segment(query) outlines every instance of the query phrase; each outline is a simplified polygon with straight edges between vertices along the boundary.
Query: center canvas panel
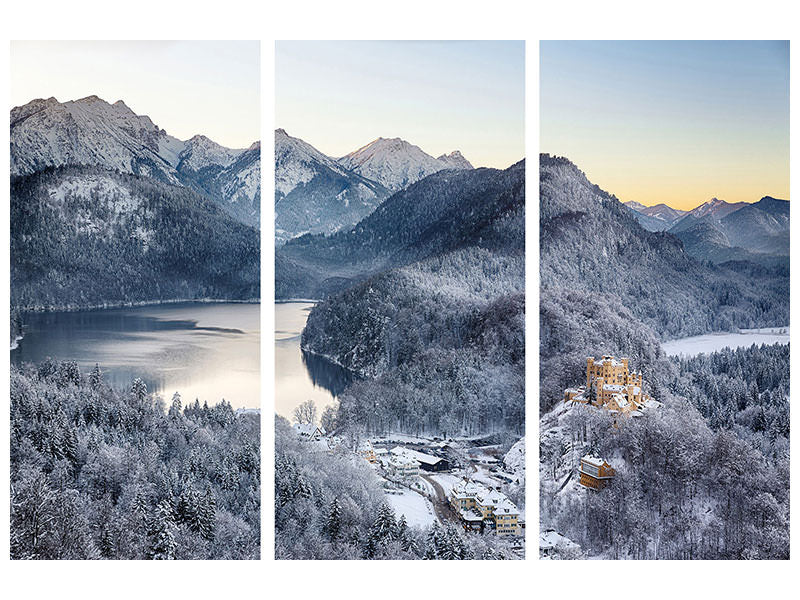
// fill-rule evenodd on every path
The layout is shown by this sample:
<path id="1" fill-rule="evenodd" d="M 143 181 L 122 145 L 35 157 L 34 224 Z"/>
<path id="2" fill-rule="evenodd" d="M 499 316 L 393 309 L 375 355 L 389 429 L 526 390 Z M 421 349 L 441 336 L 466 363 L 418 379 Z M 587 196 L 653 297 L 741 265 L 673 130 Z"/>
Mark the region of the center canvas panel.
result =
<path id="1" fill-rule="evenodd" d="M 275 472 L 275 558 L 282 559 L 524 559 L 525 491 L 525 251 L 524 42 L 278 42 L 276 48 L 275 229 L 275 313 L 276 389 Z"/>

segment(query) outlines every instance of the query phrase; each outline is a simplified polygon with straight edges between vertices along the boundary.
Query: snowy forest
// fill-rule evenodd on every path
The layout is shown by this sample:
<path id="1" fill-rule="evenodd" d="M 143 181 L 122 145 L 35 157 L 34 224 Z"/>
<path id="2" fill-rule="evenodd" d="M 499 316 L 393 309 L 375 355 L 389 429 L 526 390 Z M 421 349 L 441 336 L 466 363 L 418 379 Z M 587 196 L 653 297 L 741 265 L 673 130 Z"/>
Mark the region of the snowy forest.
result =
<path id="1" fill-rule="evenodd" d="M 211 199 L 187 188 L 163 183 L 150 178 L 125 174 L 93 167 L 46 168 L 32 175 L 13 178 L 11 188 L 11 305 L 18 310 L 73 309 L 124 303 L 203 298 L 251 300 L 259 297 L 260 242 L 258 230 L 236 221 Z"/>
<path id="2" fill-rule="evenodd" d="M 360 376 L 340 395 L 336 426 L 373 435 L 391 431 L 445 436 L 476 435 L 505 431 L 524 434 L 524 264 L 524 162 L 503 171 L 484 169 L 454 173 L 446 171 L 432 175 L 390 198 L 354 229 L 355 236 L 336 235 L 313 244 L 306 260 L 313 261 L 327 244 L 346 254 L 358 247 L 356 269 L 368 273 L 378 259 L 400 265 L 371 275 L 339 292 L 329 295 L 312 310 L 302 336 L 302 349 L 326 358 Z M 413 213 L 406 209 L 412 199 Z"/>
<path id="3" fill-rule="evenodd" d="M 258 413 L 236 413 L 226 401 L 210 407 L 197 401 L 184 405 L 178 393 L 167 403 L 149 393 L 141 380 L 134 380 L 129 391 L 117 392 L 104 383 L 100 366 L 82 374 L 76 363 L 46 361 L 37 367 L 29 365 L 21 369 L 12 366 L 10 403 L 11 425 L 11 559 L 257 559 L 260 555 L 260 426 Z"/>
<path id="4" fill-rule="evenodd" d="M 690 258 L 674 235 L 645 231 L 617 199 L 594 185 L 569 160 L 543 155 L 541 159 L 540 450 L 540 504 L 542 528 L 554 528 L 581 547 L 580 556 L 645 559 L 782 559 L 789 555 L 789 345 L 755 346 L 683 358 L 667 358 L 660 342 L 701 333 L 783 325 L 789 322 L 788 281 L 785 271 L 744 262 L 715 265 Z M 643 372 L 646 390 L 662 405 L 634 418 L 620 419 L 606 411 L 561 403 L 564 388 L 585 382 L 586 357 L 607 354 L 629 357 L 632 367 Z M 588 453 L 606 458 L 617 472 L 601 492 L 586 491 L 574 481 L 580 457 Z M 563 558 L 577 558 L 571 549 Z"/>
<path id="5" fill-rule="evenodd" d="M 465 533 L 461 528 L 451 524 L 444 526 L 437 523 L 427 528 L 409 527 L 404 515 L 398 519 L 386 502 L 378 478 L 366 461 L 348 452 L 328 454 L 310 452 L 283 417 L 276 416 L 275 435 L 275 559 L 352 559 L 401 560 L 429 559 L 452 560 L 485 559 L 514 559 L 509 542 L 495 536 Z"/>

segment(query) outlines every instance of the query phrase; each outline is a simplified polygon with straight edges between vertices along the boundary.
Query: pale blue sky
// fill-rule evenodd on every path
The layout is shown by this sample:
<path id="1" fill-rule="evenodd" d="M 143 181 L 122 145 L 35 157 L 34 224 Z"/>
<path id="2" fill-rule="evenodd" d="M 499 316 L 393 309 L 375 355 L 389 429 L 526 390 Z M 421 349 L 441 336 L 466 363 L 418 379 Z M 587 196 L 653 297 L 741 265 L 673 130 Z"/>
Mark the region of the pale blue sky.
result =
<path id="1" fill-rule="evenodd" d="M 475 42 L 448 41 L 438 42 L 396 41 L 392 42 L 276 42 L 276 126 L 284 128 L 291 136 L 300 137 L 328 155 L 341 156 L 366 144 L 378 137 L 401 137 L 435 156 L 458 149 L 476 166 L 507 167 L 524 157 L 524 42 Z"/>
<path id="2" fill-rule="evenodd" d="M 789 43 L 776 41 L 616 42 L 544 42 L 540 46 L 540 150 L 567 157 L 585 171 L 591 180 L 624 201 L 633 200 L 649 205 L 664 202 L 676 208 L 692 208 L 715 196 L 730 202 L 759 200 L 764 194 L 789 199 Z"/>
<path id="3" fill-rule="evenodd" d="M 260 51 L 258 42 L 226 41 L 103 41 L 83 42 L 79 41 L 21 42 L 11 44 L 11 106 L 23 105 L 35 98 L 55 97 L 61 102 L 96 95 L 111 103 L 121 99 L 136 113 L 149 116 L 155 124 L 174 136 L 185 140 L 196 134 L 203 134 L 225 146 L 239 148 L 248 146 L 260 138 Z"/>

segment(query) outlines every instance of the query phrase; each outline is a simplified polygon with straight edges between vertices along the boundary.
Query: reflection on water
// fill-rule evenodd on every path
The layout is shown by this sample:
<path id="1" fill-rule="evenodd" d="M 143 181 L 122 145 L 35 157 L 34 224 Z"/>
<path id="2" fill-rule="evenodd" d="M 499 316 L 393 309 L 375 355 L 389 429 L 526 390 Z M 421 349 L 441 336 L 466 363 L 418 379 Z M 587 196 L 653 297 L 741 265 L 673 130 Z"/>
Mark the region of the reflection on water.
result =
<path id="1" fill-rule="evenodd" d="M 11 361 L 15 364 L 26 362 L 38 363 L 47 358 L 76 361 L 84 372 L 99 362 L 105 381 L 118 389 L 127 389 L 135 377 L 143 378 L 149 390 L 161 394 L 168 400 L 178 390 L 186 404 L 195 399 L 213 404 L 224 398 L 235 407 L 258 407 L 260 388 L 260 306 L 256 304 L 231 304 L 182 303 L 168 305 L 74 312 L 28 314 L 25 318 L 24 336 L 17 349 L 11 351 Z"/>
<path id="2" fill-rule="evenodd" d="M 352 373 L 322 357 L 301 350 L 300 337 L 313 303 L 288 302 L 275 304 L 276 402 L 276 412 L 290 420 L 295 407 L 309 399 L 313 400 L 317 407 L 318 414 L 338 396 L 354 378 Z"/>
<path id="3" fill-rule="evenodd" d="M 346 369 L 312 353 L 301 350 L 302 354 L 302 360 L 307 370 L 312 383 L 316 386 L 324 388 L 330 392 L 333 397 L 338 397 L 353 380 L 353 374 Z"/>

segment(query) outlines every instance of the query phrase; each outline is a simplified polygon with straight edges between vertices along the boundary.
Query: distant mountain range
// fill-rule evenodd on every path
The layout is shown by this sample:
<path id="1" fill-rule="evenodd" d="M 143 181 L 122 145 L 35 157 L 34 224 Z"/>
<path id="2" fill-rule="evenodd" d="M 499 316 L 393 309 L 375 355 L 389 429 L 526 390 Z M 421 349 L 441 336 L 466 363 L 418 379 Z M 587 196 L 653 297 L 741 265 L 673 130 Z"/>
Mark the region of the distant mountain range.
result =
<path id="1" fill-rule="evenodd" d="M 369 214 L 386 198 L 431 174 L 448 169 L 466 170 L 474 167 L 457 151 L 434 158 L 418 147 L 398 138 L 388 139 L 380 138 L 341 158 L 327 156 L 303 140 L 288 135 L 284 129 L 277 129 L 275 135 L 275 179 L 276 243 L 281 244 L 304 233 L 329 234 L 353 225 Z"/>
<path id="2" fill-rule="evenodd" d="M 512 243 L 524 247 L 524 224 L 519 216 L 524 209 L 524 160 L 504 170 L 482 168 L 456 171 L 442 170 L 419 181 L 384 201 L 376 210 L 352 227 L 328 236 L 307 234 L 291 240 L 276 250 L 276 298 L 307 297 L 319 298 L 333 292 L 344 289 L 373 274 L 467 246 L 502 247 Z"/>
<path id="3" fill-rule="evenodd" d="M 152 122 L 149 117 L 136 114 L 121 100 L 111 104 L 94 95 L 82 99 L 60 103 L 54 98 L 33 100 L 26 105 L 13 108 L 10 115 L 11 176 L 25 176 L 50 167 L 90 166 L 143 176 L 164 183 L 189 187 L 213 200 L 236 219 L 249 225 L 258 226 L 260 219 L 260 141 L 244 149 L 228 149 L 199 134 L 184 142 L 172 136 Z"/>
<path id="4" fill-rule="evenodd" d="M 245 149 L 228 149 L 199 134 L 184 142 L 171 136 L 145 116 L 137 115 L 121 101 L 110 104 L 94 96 L 60 104 L 55 98 L 36 100 L 10 111 L 11 168 L 11 309 L 73 309 L 124 303 L 187 299 L 256 299 L 259 295 L 260 142 Z"/>
<path id="5" fill-rule="evenodd" d="M 787 264 L 786 258 L 789 254 L 789 202 L 767 196 L 755 203 L 740 202 L 730 203 L 714 198 L 690 211 L 680 211 L 661 204 L 649 208 L 633 201 L 625 203 L 642 226 L 649 231 L 668 231 L 683 241 L 686 251 L 698 259 L 720 263 L 735 260 L 746 260 L 770 267 Z"/>

